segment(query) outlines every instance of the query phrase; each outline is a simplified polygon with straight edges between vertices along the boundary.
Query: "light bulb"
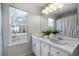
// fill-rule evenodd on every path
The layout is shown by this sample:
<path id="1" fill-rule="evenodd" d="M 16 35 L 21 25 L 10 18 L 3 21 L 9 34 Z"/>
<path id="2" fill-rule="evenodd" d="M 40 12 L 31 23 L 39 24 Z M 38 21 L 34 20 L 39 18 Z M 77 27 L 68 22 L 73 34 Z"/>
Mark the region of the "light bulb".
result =
<path id="1" fill-rule="evenodd" d="M 45 13 L 45 10 L 42 10 L 42 13 Z"/>
<path id="2" fill-rule="evenodd" d="M 49 12 L 52 12 L 54 10 L 50 9 Z"/>
<path id="3" fill-rule="evenodd" d="M 47 6 L 45 9 L 46 11 L 50 9 L 48 8 Z"/>
<path id="4" fill-rule="evenodd" d="M 48 14 L 47 10 L 45 13 L 46 14 Z"/>
<path id="5" fill-rule="evenodd" d="M 49 4 L 48 8 L 49 6 L 49 8 L 53 8 L 53 4 Z"/>

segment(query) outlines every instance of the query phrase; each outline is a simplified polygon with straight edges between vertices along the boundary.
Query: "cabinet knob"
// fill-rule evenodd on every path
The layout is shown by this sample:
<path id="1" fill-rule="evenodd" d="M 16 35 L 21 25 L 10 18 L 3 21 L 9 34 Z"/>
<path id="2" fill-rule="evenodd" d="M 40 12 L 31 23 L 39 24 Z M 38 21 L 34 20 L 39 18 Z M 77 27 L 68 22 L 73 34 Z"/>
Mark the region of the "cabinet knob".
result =
<path id="1" fill-rule="evenodd" d="M 57 52 L 57 54 L 60 54 L 60 52 Z"/>
<path id="2" fill-rule="evenodd" d="M 43 46 L 45 46 L 44 44 Z"/>
<path id="3" fill-rule="evenodd" d="M 48 52 L 48 56 L 50 56 L 50 52 Z"/>

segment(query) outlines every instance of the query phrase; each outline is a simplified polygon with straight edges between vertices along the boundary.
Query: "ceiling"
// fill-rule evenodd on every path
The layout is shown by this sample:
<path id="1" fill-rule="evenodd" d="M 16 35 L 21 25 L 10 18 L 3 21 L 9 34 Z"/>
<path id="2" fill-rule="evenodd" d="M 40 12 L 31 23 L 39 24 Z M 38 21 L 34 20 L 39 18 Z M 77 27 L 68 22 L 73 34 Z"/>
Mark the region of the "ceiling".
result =
<path id="1" fill-rule="evenodd" d="M 41 13 L 42 15 L 42 9 L 46 7 L 47 5 L 47 3 L 13 3 L 9 5 L 11 5 L 16 6 L 22 9 L 34 12 L 35 13 Z M 55 15 L 61 15 L 65 13 L 68 13 L 69 12 L 77 9 L 77 3 L 64 3 L 64 7 L 52 12 L 51 14 L 50 12 L 50 14 Z M 49 14 L 48 14 L 48 15 L 49 15 Z"/>
<path id="2" fill-rule="evenodd" d="M 47 4 L 45 3 L 7 3 L 7 4 L 20 9 L 26 10 L 33 13 L 40 13 L 40 8 L 45 6 Z"/>

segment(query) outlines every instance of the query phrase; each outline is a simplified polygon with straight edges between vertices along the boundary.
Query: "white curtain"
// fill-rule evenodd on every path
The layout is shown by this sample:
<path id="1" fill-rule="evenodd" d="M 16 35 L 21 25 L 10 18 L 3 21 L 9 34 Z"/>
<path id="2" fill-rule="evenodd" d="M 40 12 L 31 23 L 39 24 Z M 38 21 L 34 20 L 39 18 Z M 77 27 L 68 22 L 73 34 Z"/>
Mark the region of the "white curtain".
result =
<path id="1" fill-rule="evenodd" d="M 1 3 L 0 5 L 0 57 L 2 54 L 2 38 L 1 27 Z"/>

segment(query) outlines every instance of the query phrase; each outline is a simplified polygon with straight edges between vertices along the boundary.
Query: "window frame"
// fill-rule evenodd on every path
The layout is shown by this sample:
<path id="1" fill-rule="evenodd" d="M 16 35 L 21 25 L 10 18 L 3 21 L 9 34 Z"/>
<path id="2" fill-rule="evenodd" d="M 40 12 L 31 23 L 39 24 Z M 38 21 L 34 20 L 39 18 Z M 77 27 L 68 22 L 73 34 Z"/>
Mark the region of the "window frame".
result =
<path id="1" fill-rule="evenodd" d="M 48 18 L 48 23 L 48 27 L 55 27 L 55 20 L 52 18 Z M 52 21 L 50 23 L 49 20 L 52 19 Z M 50 24 L 52 23 L 52 26 L 49 25 Z"/>
<path id="2" fill-rule="evenodd" d="M 9 35 L 8 46 L 12 46 L 18 44 L 24 43 L 28 42 L 28 15 L 28 11 L 20 9 L 21 8 L 17 8 L 13 6 L 9 6 Z M 10 7 L 13 8 L 18 9 L 16 10 L 20 10 L 26 12 L 27 16 L 26 14 L 26 21 L 25 25 L 24 24 L 22 25 L 18 24 L 18 25 L 14 25 L 16 26 L 24 26 L 26 29 L 27 27 L 27 31 L 25 28 L 26 32 L 24 34 L 26 33 L 27 34 L 26 38 L 27 40 L 23 41 L 25 42 L 21 42 L 15 43 L 17 42 L 11 43 L 10 40 L 12 39 L 11 36 L 12 35 L 11 30 L 11 26 L 13 25 L 14 27 L 13 23 L 12 25 L 11 23 L 10 16 Z"/>

